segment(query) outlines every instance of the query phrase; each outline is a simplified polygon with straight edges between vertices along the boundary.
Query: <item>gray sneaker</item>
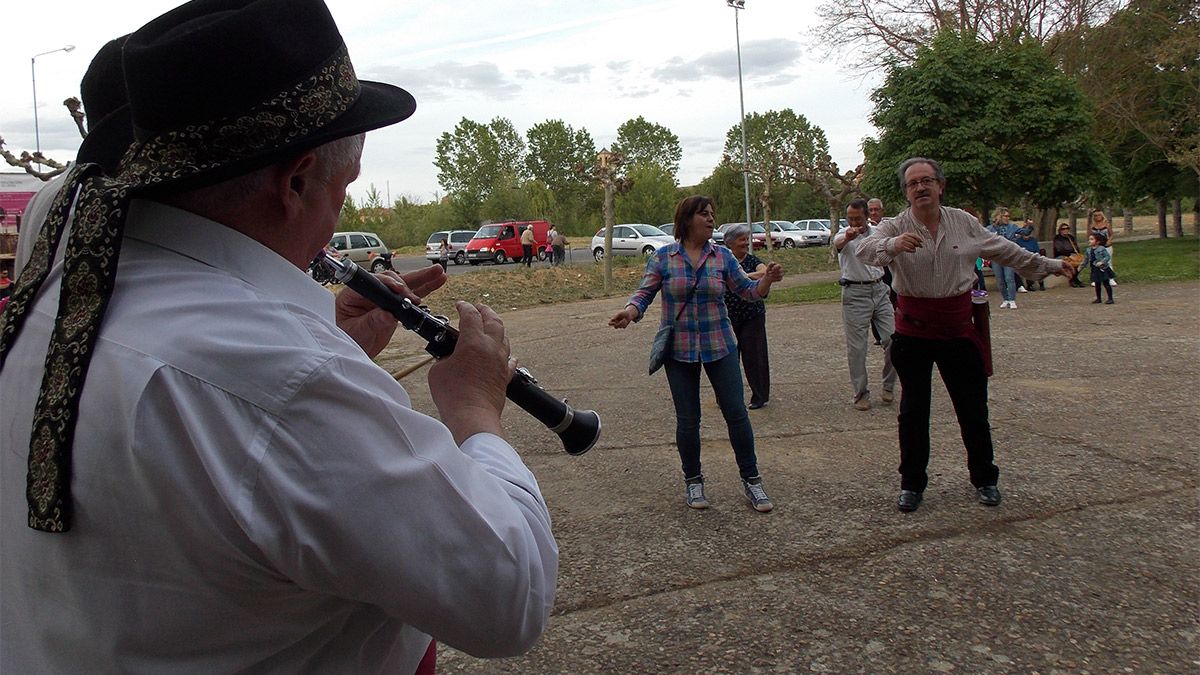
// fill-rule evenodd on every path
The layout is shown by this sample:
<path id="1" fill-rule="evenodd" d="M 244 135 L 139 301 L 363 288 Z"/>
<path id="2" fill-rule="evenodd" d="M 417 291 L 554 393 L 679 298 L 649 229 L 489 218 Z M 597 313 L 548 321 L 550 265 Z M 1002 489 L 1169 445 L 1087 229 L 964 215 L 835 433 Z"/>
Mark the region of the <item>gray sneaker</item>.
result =
<path id="1" fill-rule="evenodd" d="M 705 495 L 703 482 L 691 482 L 686 484 L 686 503 L 688 507 L 695 509 L 704 509 L 710 507 Z"/>
<path id="2" fill-rule="evenodd" d="M 773 508 L 773 504 L 767 495 L 763 486 L 761 477 L 757 477 L 749 480 L 743 480 L 744 494 L 751 503 L 755 510 L 763 513 L 770 512 Z"/>

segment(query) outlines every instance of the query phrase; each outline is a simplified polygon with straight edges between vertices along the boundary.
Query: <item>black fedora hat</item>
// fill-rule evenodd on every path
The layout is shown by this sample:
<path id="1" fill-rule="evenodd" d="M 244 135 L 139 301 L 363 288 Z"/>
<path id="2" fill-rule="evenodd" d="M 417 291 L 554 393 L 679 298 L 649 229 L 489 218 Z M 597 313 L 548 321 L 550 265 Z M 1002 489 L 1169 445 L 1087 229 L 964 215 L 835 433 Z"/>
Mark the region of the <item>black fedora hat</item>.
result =
<path id="1" fill-rule="evenodd" d="M 188 186 L 218 182 L 328 142 L 402 121 L 416 110 L 411 94 L 393 85 L 358 80 L 339 31 L 323 0 L 193 0 L 155 19 L 131 35 L 124 47 L 123 65 L 135 143 L 122 164 L 120 179 L 141 186 L 169 184 Z"/>
<path id="2" fill-rule="evenodd" d="M 87 121 L 88 132 L 77 153 L 77 163 L 99 163 L 107 174 L 114 173 L 119 162 L 134 139 L 122 66 L 122 48 L 128 35 L 107 42 L 95 55 L 81 81 L 81 96 Z"/>

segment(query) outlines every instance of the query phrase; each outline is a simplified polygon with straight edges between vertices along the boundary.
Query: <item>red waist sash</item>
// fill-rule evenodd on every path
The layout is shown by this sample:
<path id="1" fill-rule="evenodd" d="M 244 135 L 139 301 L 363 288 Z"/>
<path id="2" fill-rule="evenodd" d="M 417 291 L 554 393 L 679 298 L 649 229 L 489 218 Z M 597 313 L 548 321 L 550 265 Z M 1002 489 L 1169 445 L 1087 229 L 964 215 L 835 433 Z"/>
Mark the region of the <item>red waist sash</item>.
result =
<path id="1" fill-rule="evenodd" d="M 920 298 L 898 294 L 895 320 L 896 330 L 899 334 L 926 339 L 945 340 L 963 338 L 970 340 L 978 349 L 982 358 L 986 375 L 993 375 L 990 342 L 990 332 L 987 318 L 988 306 L 985 302 L 980 305 L 980 316 L 976 316 L 971 294 L 967 292 L 962 295 L 944 298 Z"/>

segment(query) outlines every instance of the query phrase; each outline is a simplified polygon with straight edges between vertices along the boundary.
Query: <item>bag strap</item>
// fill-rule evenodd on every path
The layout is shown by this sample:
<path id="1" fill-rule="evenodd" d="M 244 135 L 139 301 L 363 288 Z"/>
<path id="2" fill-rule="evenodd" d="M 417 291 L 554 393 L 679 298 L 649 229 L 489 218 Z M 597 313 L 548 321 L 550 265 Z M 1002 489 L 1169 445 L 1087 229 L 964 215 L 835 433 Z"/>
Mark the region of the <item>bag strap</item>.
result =
<path id="1" fill-rule="evenodd" d="M 679 322 L 678 321 L 697 288 L 700 278 L 702 270 L 706 267 L 708 258 L 706 257 L 700 268 L 696 270 L 695 276 L 695 280 L 688 293 L 683 304 L 680 309 L 675 318 L 675 322 Z"/>

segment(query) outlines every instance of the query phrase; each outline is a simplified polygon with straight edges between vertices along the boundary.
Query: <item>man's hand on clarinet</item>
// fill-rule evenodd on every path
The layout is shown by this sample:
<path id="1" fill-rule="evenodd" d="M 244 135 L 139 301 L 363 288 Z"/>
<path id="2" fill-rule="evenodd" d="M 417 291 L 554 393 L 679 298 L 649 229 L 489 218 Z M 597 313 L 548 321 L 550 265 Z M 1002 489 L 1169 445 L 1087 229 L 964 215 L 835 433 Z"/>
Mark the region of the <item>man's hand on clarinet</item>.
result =
<path id="1" fill-rule="evenodd" d="M 459 315 L 457 342 L 453 353 L 435 363 L 430 369 L 428 379 L 431 396 L 441 419 L 459 445 L 472 435 L 485 432 L 503 436 L 500 418 L 506 399 L 506 389 L 515 372 L 517 361 L 510 354 L 510 345 L 501 319 L 489 306 L 459 301 L 455 304 Z"/>
<path id="2" fill-rule="evenodd" d="M 335 319 L 338 326 L 360 345 L 366 354 L 373 359 L 389 343 L 398 325 L 396 318 L 349 288 L 344 288 L 337 296 L 335 303 Z M 445 271 L 438 265 L 431 266 L 401 275 L 391 270 L 375 275 L 391 290 L 417 304 L 421 303 L 421 298 L 441 287 L 447 280 Z"/>

